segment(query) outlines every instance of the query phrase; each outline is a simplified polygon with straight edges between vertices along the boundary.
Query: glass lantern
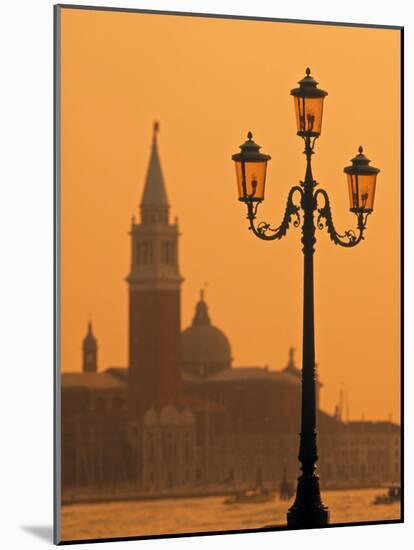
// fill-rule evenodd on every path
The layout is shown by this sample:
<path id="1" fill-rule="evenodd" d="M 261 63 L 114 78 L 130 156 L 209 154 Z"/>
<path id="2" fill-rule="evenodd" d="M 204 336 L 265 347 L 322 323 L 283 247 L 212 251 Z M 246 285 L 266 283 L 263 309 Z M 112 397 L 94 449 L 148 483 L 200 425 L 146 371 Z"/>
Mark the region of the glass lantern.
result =
<path id="1" fill-rule="evenodd" d="M 259 202 L 264 199 L 267 163 L 272 158 L 268 155 L 260 153 L 260 146 L 255 143 L 252 139 L 252 134 L 250 131 L 247 136 L 248 139 L 240 146 L 241 152 L 232 155 L 232 160 L 235 161 L 237 184 L 239 200 L 245 202 L 252 201 Z"/>
<path id="2" fill-rule="evenodd" d="M 297 135 L 304 137 L 318 137 L 321 132 L 323 108 L 323 103 L 327 92 L 318 88 L 317 83 L 310 74 L 310 69 L 307 68 L 305 77 L 298 82 L 299 87 L 291 90 L 291 94 L 294 98 L 297 126 Z"/>
<path id="3" fill-rule="evenodd" d="M 369 165 L 370 160 L 363 154 L 363 148 L 359 147 L 358 154 L 352 160 L 352 165 L 344 168 L 344 171 L 347 175 L 349 195 L 350 205 L 350 211 L 357 213 L 369 213 L 373 211 L 376 186 L 376 180 L 379 169 Z"/>

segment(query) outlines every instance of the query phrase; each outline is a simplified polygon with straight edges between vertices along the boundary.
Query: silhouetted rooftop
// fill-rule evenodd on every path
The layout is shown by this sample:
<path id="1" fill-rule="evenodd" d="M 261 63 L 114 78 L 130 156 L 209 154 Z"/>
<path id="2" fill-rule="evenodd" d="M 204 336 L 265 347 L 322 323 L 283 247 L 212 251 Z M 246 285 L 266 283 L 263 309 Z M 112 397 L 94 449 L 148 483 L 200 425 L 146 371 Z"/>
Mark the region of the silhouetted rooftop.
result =
<path id="1" fill-rule="evenodd" d="M 128 368 L 126 367 L 110 367 L 106 369 L 105 369 L 104 373 L 114 377 L 121 381 L 125 383 L 127 383 L 128 377 Z"/>
<path id="2" fill-rule="evenodd" d="M 104 373 L 86 372 L 71 372 L 69 373 L 62 373 L 61 381 L 62 389 L 71 388 L 87 388 L 93 390 L 122 389 L 126 389 L 126 383 L 108 374 Z"/>
<path id="3" fill-rule="evenodd" d="M 357 420 L 353 420 L 346 423 L 347 429 L 349 430 L 353 430 L 357 432 L 371 432 L 392 431 L 400 431 L 400 427 L 398 424 L 388 421 L 377 421 Z"/>
<path id="4" fill-rule="evenodd" d="M 183 376 L 184 381 L 199 382 L 199 383 L 208 382 L 229 382 L 253 380 L 260 380 L 273 382 L 277 381 L 300 384 L 300 379 L 293 374 L 283 371 L 277 371 L 271 370 L 266 367 L 256 367 L 242 367 L 228 368 L 217 373 L 206 377 L 197 377 L 184 373 Z"/>

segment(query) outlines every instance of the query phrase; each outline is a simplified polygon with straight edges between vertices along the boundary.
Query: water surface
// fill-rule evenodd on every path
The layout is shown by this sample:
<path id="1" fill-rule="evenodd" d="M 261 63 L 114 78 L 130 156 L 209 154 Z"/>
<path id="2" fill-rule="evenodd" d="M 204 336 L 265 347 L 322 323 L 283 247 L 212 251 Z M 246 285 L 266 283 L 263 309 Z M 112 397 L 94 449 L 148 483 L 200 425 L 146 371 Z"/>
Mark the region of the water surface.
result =
<path id="1" fill-rule="evenodd" d="M 66 540 L 188 533 L 192 532 L 223 531 L 259 528 L 270 525 L 284 525 L 286 520 L 286 511 L 291 503 L 276 498 L 271 502 L 255 504 L 224 505 L 225 497 L 209 497 L 203 498 L 168 499 L 91 504 L 62 506 L 62 539 Z M 384 493 L 383 489 L 367 489 L 326 491 L 323 495 L 324 504 L 330 508 L 330 523 L 342 523 L 400 519 L 400 503 L 388 505 L 372 505 L 375 496 Z"/>

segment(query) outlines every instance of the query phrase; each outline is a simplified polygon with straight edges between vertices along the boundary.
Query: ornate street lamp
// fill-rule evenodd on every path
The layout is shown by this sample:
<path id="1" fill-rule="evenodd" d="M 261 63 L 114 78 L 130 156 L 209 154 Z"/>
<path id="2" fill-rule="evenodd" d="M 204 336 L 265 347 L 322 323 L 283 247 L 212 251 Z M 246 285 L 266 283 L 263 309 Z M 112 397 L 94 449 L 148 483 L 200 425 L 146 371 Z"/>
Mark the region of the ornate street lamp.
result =
<path id="1" fill-rule="evenodd" d="M 321 499 L 318 476 L 316 475 L 317 449 L 315 381 L 314 303 L 313 260 L 316 226 L 320 229 L 326 228 L 331 239 L 335 244 L 349 248 L 355 246 L 363 240 L 368 216 L 373 211 L 376 181 L 379 169 L 371 167 L 360 146 L 359 152 L 352 160 L 352 165 L 343 169 L 347 176 L 351 210 L 356 216 L 356 230 L 347 230 L 340 234 L 336 230 L 333 222 L 328 194 L 322 187 L 315 190 L 317 183 L 313 178 L 311 160 L 316 140 L 321 132 L 323 105 L 327 92 L 317 88 L 317 82 L 311 77 L 309 67 L 305 77 L 299 81 L 299 87 L 290 91 L 294 99 L 297 124 L 297 134 L 304 140 L 306 160 L 305 180 L 292 187 L 288 193 L 286 210 L 280 226 L 274 227 L 266 222 L 255 223 L 258 207 L 264 196 L 267 163 L 270 157 L 259 152 L 260 148 L 253 140 L 252 132 L 248 132 L 248 140 L 240 147 L 241 151 L 231 157 L 236 162 L 236 172 L 239 200 L 246 203 L 250 230 L 260 239 L 270 241 L 280 239 L 286 234 L 290 224 L 296 227 L 301 226 L 304 261 L 304 282 L 301 421 L 299 456 L 302 472 L 298 479 L 296 498 L 287 515 L 287 526 L 299 528 L 324 526 L 328 524 L 329 514 Z M 293 199 L 296 193 L 298 202 Z"/>

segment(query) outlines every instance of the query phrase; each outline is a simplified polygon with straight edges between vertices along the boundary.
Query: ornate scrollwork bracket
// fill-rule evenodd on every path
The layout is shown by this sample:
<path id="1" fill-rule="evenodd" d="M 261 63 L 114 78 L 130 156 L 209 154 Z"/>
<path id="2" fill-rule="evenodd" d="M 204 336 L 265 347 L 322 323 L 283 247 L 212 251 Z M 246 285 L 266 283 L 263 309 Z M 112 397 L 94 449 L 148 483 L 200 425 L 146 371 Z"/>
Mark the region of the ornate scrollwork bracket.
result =
<path id="1" fill-rule="evenodd" d="M 318 189 L 314 195 L 316 206 L 318 203 L 318 197 L 322 196 L 324 200 L 323 207 L 317 207 L 318 214 L 317 225 L 320 230 L 326 228 L 331 239 L 336 244 L 345 247 L 355 247 L 360 241 L 364 239 L 364 232 L 366 228 L 367 219 L 370 213 L 371 212 L 356 212 L 357 220 L 357 226 L 356 230 L 350 229 L 343 232 L 345 233 L 338 233 L 335 228 L 333 221 L 328 193 L 323 189 Z"/>
<path id="2" fill-rule="evenodd" d="M 287 203 L 283 219 L 281 223 L 278 227 L 271 227 L 271 224 L 263 221 L 256 226 L 254 222 L 257 212 L 259 203 L 253 204 L 253 201 L 247 202 L 248 209 L 249 229 L 260 239 L 269 241 L 279 239 L 280 239 L 287 234 L 291 221 L 294 227 L 299 227 L 301 222 L 300 217 L 300 202 L 297 206 L 293 200 L 294 193 L 298 192 L 302 199 L 303 192 L 302 188 L 298 186 L 295 186 L 290 189 L 287 199 Z"/>

